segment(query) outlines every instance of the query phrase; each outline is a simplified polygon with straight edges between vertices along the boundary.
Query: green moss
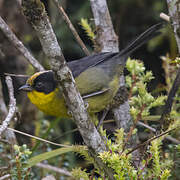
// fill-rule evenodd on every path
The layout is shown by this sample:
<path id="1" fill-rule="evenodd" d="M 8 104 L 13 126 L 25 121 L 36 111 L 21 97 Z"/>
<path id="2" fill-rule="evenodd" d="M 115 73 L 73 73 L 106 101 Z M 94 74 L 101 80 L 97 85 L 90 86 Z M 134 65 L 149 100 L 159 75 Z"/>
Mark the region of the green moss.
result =
<path id="1" fill-rule="evenodd" d="M 39 0 L 23 0 L 22 3 L 22 10 L 25 16 L 27 17 L 28 21 L 30 21 L 30 23 L 37 23 L 37 21 L 39 21 L 42 17 L 43 13 L 45 13 L 45 8 L 43 3 Z"/>

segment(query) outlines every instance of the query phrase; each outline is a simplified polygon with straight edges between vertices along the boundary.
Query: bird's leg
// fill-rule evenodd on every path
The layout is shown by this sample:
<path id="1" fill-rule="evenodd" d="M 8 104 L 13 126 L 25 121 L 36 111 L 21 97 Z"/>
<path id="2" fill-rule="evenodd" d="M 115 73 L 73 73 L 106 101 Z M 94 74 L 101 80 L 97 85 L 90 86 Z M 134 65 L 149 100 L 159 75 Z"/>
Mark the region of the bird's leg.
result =
<path id="1" fill-rule="evenodd" d="M 105 108 L 107 109 L 103 110 L 103 113 L 101 118 L 97 126 L 97 130 L 99 130 L 100 126 L 102 125 L 105 118 L 109 110 L 109 108 Z"/>

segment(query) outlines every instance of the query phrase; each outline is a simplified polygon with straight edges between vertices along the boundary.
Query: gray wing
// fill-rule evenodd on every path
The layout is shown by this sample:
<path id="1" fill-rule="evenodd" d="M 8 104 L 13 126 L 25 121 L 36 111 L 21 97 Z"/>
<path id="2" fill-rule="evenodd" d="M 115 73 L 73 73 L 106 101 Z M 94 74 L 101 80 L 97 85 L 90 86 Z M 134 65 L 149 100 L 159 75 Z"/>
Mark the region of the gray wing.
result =
<path id="1" fill-rule="evenodd" d="M 80 59 L 72 61 L 67 63 L 72 72 L 74 77 L 76 77 L 81 73 L 87 69 L 91 67 L 94 67 L 101 62 L 103 62 L 109 60 L 113 57 L 119 53 L 114 53 L 108 52 L 106 53 L 100 53 L 89 56 L 84 57 Z"/>

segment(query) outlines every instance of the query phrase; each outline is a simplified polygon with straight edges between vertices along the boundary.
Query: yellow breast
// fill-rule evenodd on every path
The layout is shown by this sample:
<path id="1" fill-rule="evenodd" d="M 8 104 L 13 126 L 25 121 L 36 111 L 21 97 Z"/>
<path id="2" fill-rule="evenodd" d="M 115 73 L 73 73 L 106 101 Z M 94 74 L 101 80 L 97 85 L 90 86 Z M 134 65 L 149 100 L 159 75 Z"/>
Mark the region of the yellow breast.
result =
<path id="1" fill-rule="evenodd" d="M 44 112 L 45 114 L 60 117 L 68 117 L 67 110 L 65 103 L 64 98 L 60 95 L 59 90 L 57 87 L 54 91 L 48 94 L 44 94 L 43 92 L 38 92 L 34 90 L 30 92 L 27 93 L 28 97 L 33 104 L 37 106 L 37 108 Z"/>

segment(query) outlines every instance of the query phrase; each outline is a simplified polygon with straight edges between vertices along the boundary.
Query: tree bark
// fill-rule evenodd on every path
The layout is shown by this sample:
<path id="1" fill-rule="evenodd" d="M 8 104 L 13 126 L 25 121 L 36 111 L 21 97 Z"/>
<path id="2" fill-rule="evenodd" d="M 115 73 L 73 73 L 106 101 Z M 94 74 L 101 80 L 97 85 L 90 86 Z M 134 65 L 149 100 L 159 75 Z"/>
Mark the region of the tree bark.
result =
<path id="1" fill-rule="evenodd" d="M 109 12 L 106 0 L 90 0 L 92 12 L 93 12 L 94 19 L 96 27 L 97 35 L 96 39 L 97 47 L 96 51 L 101 52 L 118 52 L 119 50 L 118 42 L 118 38 L 114 31 L 114 30 Z"/>

